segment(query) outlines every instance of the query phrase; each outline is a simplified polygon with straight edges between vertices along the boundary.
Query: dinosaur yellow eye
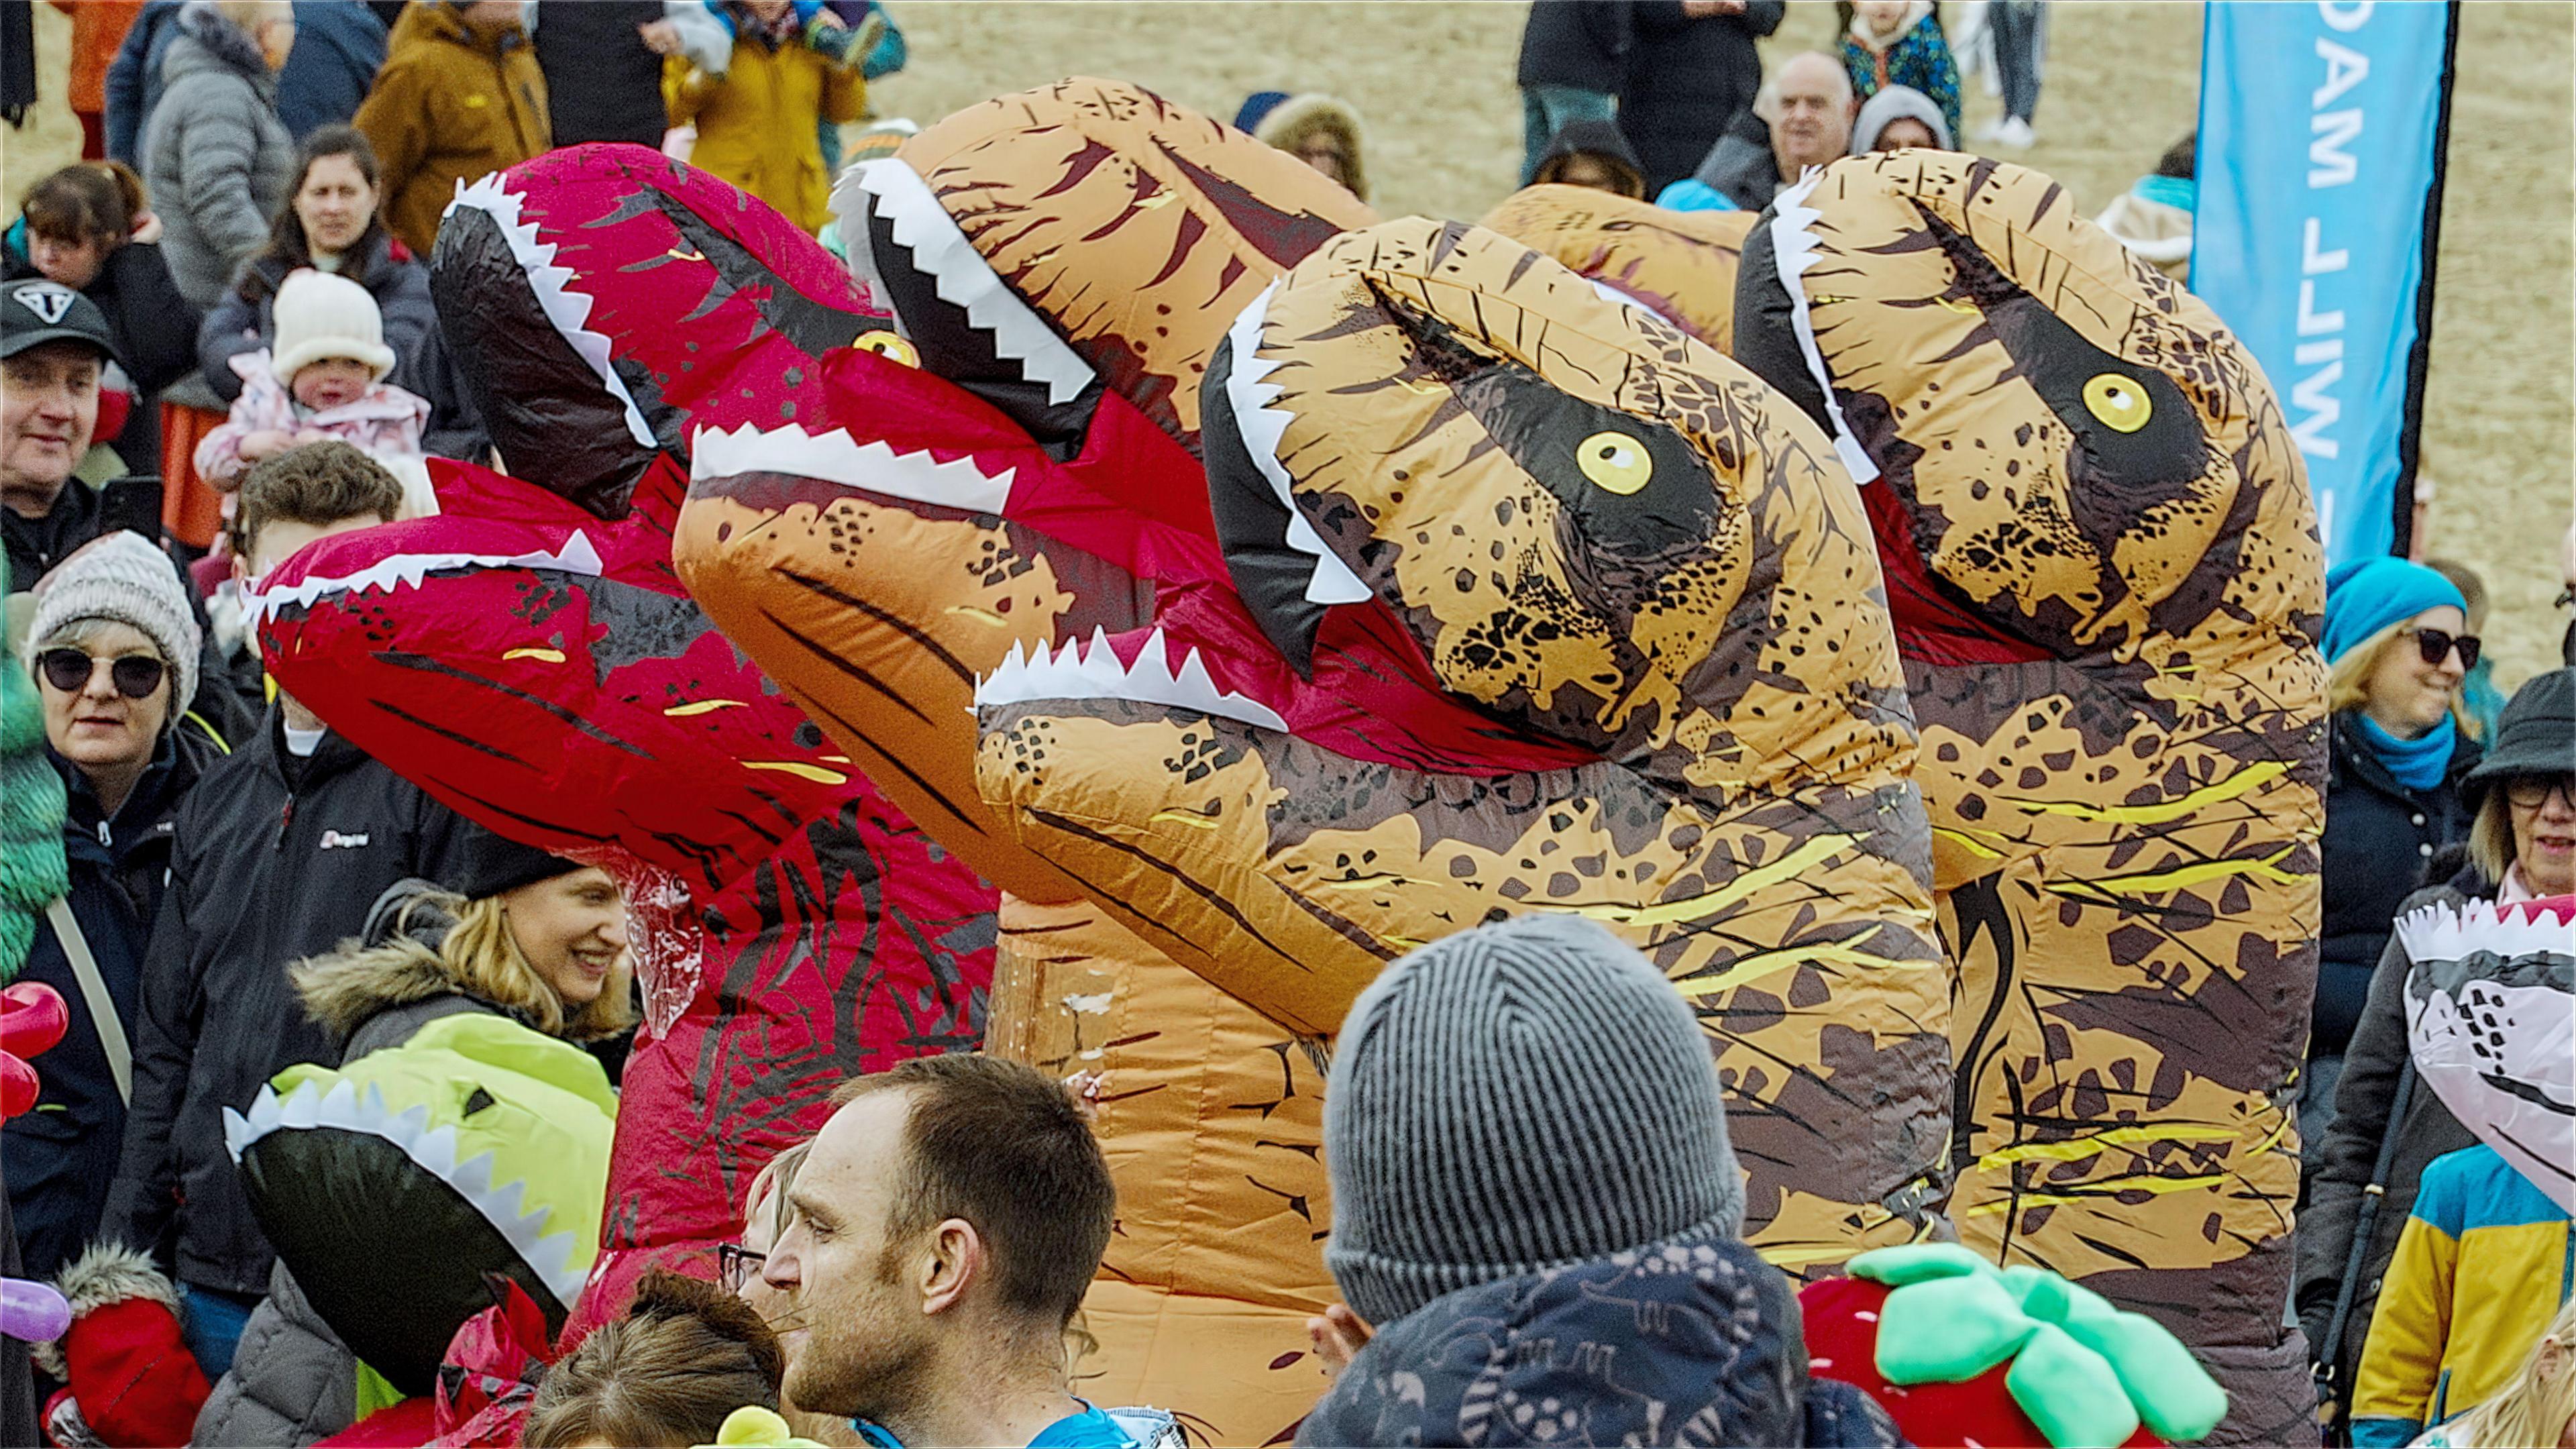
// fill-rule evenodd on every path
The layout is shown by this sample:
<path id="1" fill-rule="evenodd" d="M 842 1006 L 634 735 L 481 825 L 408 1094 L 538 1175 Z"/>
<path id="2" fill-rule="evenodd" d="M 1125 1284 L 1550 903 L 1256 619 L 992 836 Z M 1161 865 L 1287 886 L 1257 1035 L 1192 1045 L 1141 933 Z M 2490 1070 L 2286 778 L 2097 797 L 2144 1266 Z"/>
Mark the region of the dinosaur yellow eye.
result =
<path id="1" fill-rule="evenodd" d="M 2118 432 L 2129 433 L 2139 430 L 2149 421 L 2152 409 L 2148 395 L 2136 381 L 2117 372 L 2094 375 L 2084 386 L 2083 397 L 2088 410 L 2102 424 Z"/>
<path id="2" fill-rule="evenodd" d="M 1578 466 L 1591 482 L 1614 494 L 1631 495 L 1645 487 L 1652 477 L 1652 461 L 1644 445 L 1635 438 L 1620 432 L 1604 431 L 1586 438 L 1577 449 Z"/>
<path id="3" fill-rule="evenodd" d="M 891 331 L 880 330 L 862 333 L 851 345 L 859 350 L 874 353 L 900 365 L 916 368 L 920 366 L 917 351 L 908 340 Z"/>

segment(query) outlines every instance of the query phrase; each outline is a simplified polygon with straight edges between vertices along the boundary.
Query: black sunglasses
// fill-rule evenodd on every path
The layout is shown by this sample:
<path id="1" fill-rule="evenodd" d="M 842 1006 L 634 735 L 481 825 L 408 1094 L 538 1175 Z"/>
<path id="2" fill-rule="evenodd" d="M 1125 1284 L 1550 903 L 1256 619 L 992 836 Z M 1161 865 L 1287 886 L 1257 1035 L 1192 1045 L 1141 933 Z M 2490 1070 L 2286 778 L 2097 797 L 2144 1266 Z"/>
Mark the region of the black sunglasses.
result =
<path id="1" fill-rule="evenodd" d="M 2536 809 L 2544 805 L 2553 793 L 2563 795 L 2572 805 L 2576 805 L 2576 776 L 2523 775 L 2511 777 L 2505 785 L 2506 796 L 2512 805 L 2525 809 Z"/>
<path id="2" fill-rule="evenodd" d="M 2454 648 L 2458 649 L 2462 669 L 2474 669 L 2481 655 L 2483 641 L 2476 635 L 2453 635 L 2443 630 L 2426 627 L 2413 631 L 2421 659 L 2426 665 L 2439 665 Z"/>
<path id="3" fill-rule="evenodd" d="M 99 661 L 78 648 L 62 647 L 44 651 L 37 657 L 44 678 L 53 688 L 65 693 L 78 693 L 87 686 Z M 119 694 L 130 699 L 146 698 L 159 688 L 167 668 L 161 659 L 147 655 L 128 655 L 109 660 L 111 681 Z"/>
<path id="4" fill-rule="evenodd" d="M 766 1254 L 749 1250 L 736 1243 L 718 1244 L 718 1281 L 728 1292 L 739 1296 L 750 1281 L 759 1274 L 766 1261 Z"/>

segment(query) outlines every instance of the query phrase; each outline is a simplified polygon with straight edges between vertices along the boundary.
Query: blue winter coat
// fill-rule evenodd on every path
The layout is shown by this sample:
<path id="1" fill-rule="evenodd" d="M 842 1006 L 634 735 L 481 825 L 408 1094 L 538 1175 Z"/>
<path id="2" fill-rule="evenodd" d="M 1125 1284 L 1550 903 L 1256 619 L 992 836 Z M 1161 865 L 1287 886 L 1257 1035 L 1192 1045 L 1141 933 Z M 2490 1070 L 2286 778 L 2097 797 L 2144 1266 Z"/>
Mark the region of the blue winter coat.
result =
<path id="1" fill-rule="evenodd" d="M 70 1029 L 39 1063 L 40 1094 L 36 1108 L 0 1127 L 0 1162 L 28 1276 L 50 1280 L 94 1238 L 121 1149 L 126 1112 L 86 999 L 51 923 L 40 920 L 22 979 L 45 982 L 59 993 L 69 1009 Z M 143 957 L 167 878 L 178 805 L 221 748 L 191 722 L 166 734 L 154 761 L 112 819 L 103 819 L 99 800 L 81 771 L 48 750 L 69 794 L 64 843 L 71 881 L 67 899 L 131 1043 Z"/>
<path id="2" fill-rule="evenodd" d="M 1831 1380 L 1813 1380 L 1790 1282 L 1738 1239 L 1701 1236 L 1455 1291 L 1380 1329 L 1298 1429 L 1297 1445 L 1896 1445 L 1903 1442 L 1882 1410 L 1860 1390 Z"/>
<path id="3" fill-rule="evenodd" d="M 277 104 L 278 116 L 298 143 L 321 125 L 349 122 L 365 98 L 387 54 L 388 33 L 384 24 L 359 0 L 293 0 L 296 41 L 280 77 Z"/>
<path id="4" fill-rule="evenodd" d="M 106 74 L 103 123 L 107 156 L 140 170 L 140 148 L 144 127 L 161 90 L 160 63 L 169 39 L 177 33 L 173 23 L 186 0 L 147 0 L 130 27 Z"/>

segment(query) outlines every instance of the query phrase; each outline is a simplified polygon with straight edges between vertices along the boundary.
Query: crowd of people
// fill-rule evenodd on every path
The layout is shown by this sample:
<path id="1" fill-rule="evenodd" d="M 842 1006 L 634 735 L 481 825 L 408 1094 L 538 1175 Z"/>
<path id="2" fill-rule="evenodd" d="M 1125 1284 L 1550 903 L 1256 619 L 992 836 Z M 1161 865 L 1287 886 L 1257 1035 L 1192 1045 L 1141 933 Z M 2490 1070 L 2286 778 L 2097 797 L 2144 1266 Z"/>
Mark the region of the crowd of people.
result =
<path id="1" fill-rule="evenodd" d="M 40 1062 L 41 1095 L 4 1130 L 6 1277 L 61 1282 L 76 1310 L 140 1304 L 159 1316 L 38 1366 L 0 1355 L 0 1439 L 73 1443 L 315 1444 L 382 1404 L 384 1387 L 277 1256 L 246 1193 L 228 1120 L 288 1068 L 402 1050 L 441 1019 L 485 1015 L 586 1052 L 614 1084 L 638 1016 L 628 905 L 608 873 L 492 834 L 369 756 L 263 676 L 243 587 L 321 538 L 436 512 L 426 461 L 493 452 L 442 338 L 426 260 L 457 187 L 565 144 L 623 140 L 680 154 L 817 233 L 872 78 L 905 64 L 903 35 L 873 0 L 295 0 L 57 0 L 75 19 L 68 91 L 90 155 L 33 185 L 0 241 L 0 471 L 15 665 L 28 677 L 62 798 L 66 880 L 17 973 L 60 994 L 70 1027 Z M 1895 1444 L 1952 1434 L 1810 1369 L 1789 1282 L 1740 1241 L 1744 1191 L 1700 1026 L 1652 962 L 1589 923 L 1531 917 L 1437 941 L 1388 967 L 1337 1036 L 1325 1109 L 1337 1306 L 1309 1327 L 1331 1381 L 1298 1443 L 1428 1442 L 1486 1395 L 1533 1441 Z M 2298 1120 L 2307 1153 L 2294 1302 L 2333 1420 L 2359 1444 L 2576 1445 L 2576 1244 L 2566 1213 L 2445 1110 L 2410 1061 L 2401 918 L 2425 906 L 2576 897 L 2576 654 L 2504 698 L 2480 649 L 2483 587 L 2465 564 L 2379 558 L 2333 572 L 2321 628 L 2331 713 L 2317 989 Z M 527 1445 L 872 1444 L 1178 1446 L 1190 1406 L 1094 1406 L 1078 1380 L 1083 1308 L 1119 1209 L 1081 1085 L 970 1053 L 922 1058 L 848 1081 L 819 1131 L 750 1180 L 737 1240 L 694 1275 L 661 1271 L 545 1371 L 525 1409 Z M 2032 145 L 2046 17 L 2034 0 L 1845 3 L 1837 49 L 1762 62 L 1781 0 L 1545 0 L 1532 6 L 1516 73 L 1526 120 L 1521 181 L 1592 187 L 1679 211 L 1759 211 L 1810 168 L 1846 155 L 1963 144 L 1962 73 L 1990 72 L 2004 115 L 1977 144 Z M 1250 96 L 1235 124 L 1366 199 L 1361 115 L 1321 92 Z M 1497 1333 L 1650 1364 L 1698 1440 L 1612 1396 L 1570 1400 L 1547 1355 L 1489 1365 Z M 2176 275 L 2189 255 L 2190 137 L 2102 217 L 2126 247 Z M 909 131 L 889 121 L 860 137 L 858 156 Z M 165 1286 L 75 1292 L 115 1274 Z"/>

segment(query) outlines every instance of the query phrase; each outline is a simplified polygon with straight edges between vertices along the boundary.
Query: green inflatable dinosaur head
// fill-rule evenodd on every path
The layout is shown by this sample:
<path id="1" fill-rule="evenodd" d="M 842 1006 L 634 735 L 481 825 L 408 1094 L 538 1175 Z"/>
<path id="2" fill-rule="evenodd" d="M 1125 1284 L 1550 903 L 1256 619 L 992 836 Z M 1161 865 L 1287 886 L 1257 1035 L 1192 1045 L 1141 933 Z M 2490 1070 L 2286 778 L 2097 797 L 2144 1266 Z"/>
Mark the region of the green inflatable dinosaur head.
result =
<path id="1" fill-rule="evenodd" d="M 580 1049 L 500 1017 L 475 1014 L 437 1019 L 404 1042 L 333 1069 L 301 1064 L 279 1074 L 244 1115 L 226 1110 L 227 1142 L 261 1226 L 315 1309 L 361 1359 L 404 1394 L 427 1393 L 455 1328 L 492 1303 L 487 1273 L 515 1279 L 546 1313 L 549 1334 L 559 1331 L 595 1260 L 617 1103 L 598 1061 Z"/>

